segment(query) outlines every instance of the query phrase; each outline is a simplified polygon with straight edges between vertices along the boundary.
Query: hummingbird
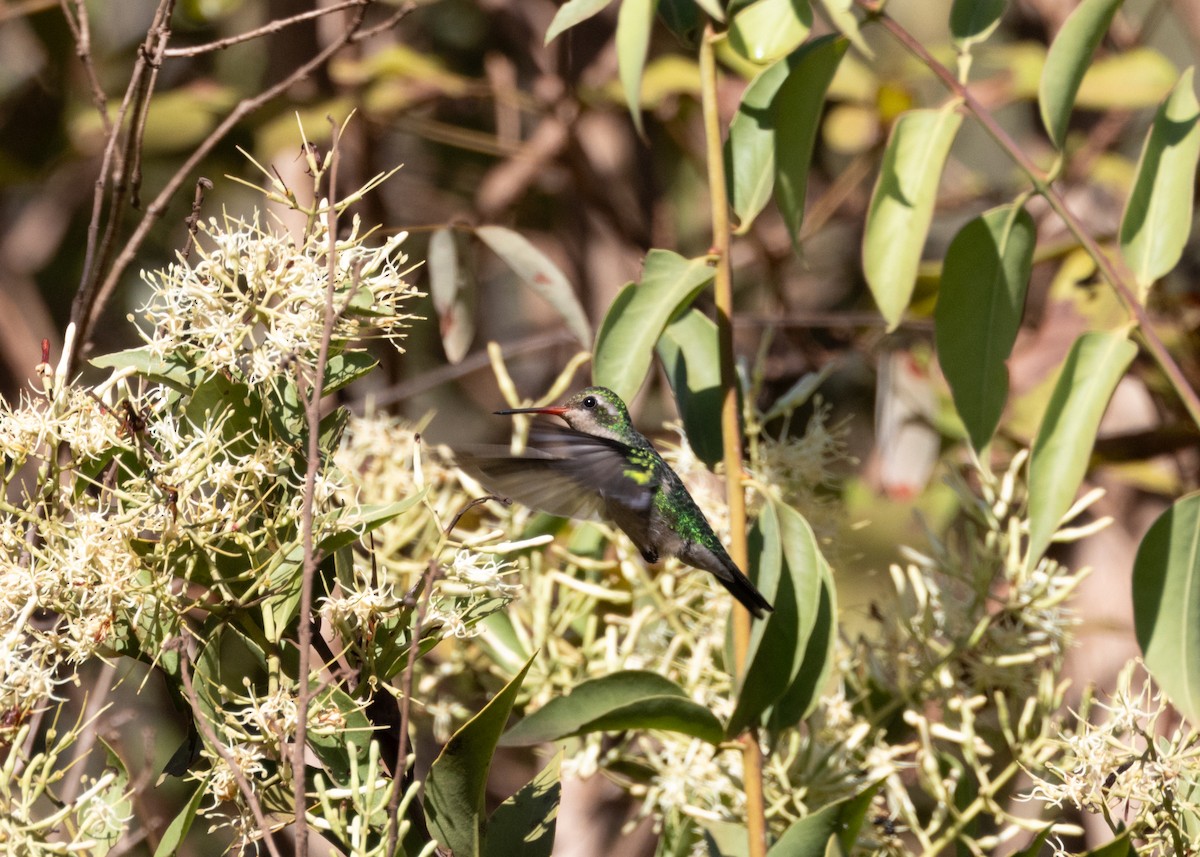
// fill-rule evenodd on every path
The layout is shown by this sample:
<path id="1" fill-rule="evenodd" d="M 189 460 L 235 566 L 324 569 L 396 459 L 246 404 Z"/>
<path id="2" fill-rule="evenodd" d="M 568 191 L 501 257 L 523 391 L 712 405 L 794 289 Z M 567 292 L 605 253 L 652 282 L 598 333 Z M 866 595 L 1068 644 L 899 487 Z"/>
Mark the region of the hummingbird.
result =
<path id="1" fill-rule="evenodd" d="M 692 567 L 711 573 L 757 619 L 774 609 L 732 560 L 683 483 L 650 442 L 633 425 L 623 400 L 605 387 L 590 386 L 573 395 L 562 406 L 500 410 L 497 415 L 532 414 L 560 417 L 568 427 L 539 422 L 532 430 L 524 454 L 469 458 L 467 464 L 481 475 L 484 484 L 528 506 L 561 517 L 610 520 L 627 534 L 648 564 L 673 555 Z"/>

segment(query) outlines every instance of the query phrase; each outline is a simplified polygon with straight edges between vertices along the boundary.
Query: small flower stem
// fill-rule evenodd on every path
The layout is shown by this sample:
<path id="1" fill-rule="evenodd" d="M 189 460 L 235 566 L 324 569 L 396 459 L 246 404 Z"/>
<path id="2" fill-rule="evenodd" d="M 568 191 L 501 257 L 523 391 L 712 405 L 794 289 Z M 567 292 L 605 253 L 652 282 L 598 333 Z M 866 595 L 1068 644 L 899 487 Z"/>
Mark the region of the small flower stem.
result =
<path id="1" fill-rule="evenodd" d="M 700 45 L 701 91 L 713 236 L 712 254 L 716 259 L 714 287 L 723 396 L 722 400 L 721 421 L 731 536 L 730 557 L 744 570 L 748 564 L 742 440 L 738 416 L 737 380 L 733 351 L 733 299 L 728 204 L 717 94 L 717 77 L 714 51 L 715 31 L 710 21 Z M 740 738 L 743 756 L 743 786 L 746 797 L 750 857 L 763 857 L 766 853 L 766 829 L 762 754 L 755 728 L 750 728 Z M 733 611 L 735 668 L 739 675 L 744 669 L 749 648 L 751 625 L 751 614 L 738 604 Z"/>
<path id="2" fill-rule="evenodd" d="M 1200 397 L 1191 386 L 1152 325 L 1149 316 L 1130 283 L 1128 272 L 1105 252 L 1068 207 L 1065 199 L 1052 183 L 1051 178 L 1033 162 L 964 84 L 948 69 L 935 59 L 925 47 L 897 21 L 881 11 L 880 4 L 871 0 L 859 0 L 859 4 L 904 47 L 939 78 L 949 91 L 959 98 L 984 129 L 1027 176 L 1037 193 L 1043 197 L 1086 251 L 1115 292 L 1141 334 L 1144 346 L 1158 364 L 1195 424 L 1200 427 Z"/>

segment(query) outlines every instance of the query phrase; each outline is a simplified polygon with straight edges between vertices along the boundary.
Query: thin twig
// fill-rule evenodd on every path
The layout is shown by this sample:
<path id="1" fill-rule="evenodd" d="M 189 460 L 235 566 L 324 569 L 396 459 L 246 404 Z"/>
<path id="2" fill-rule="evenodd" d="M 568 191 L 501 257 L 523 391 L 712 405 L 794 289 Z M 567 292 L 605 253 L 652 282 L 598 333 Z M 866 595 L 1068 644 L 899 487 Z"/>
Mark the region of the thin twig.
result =
<path id="1" fill-rule="evenodd" d="M 179 653 L 180 675 L 192 712 L 193 719 L 197 727 L 210 746 L 215 750 L 228 767 L 237 785 L 252 813 L 262 833 L 265 844 L 272 857 L 281 857 L 267 820 L 257 796 L 241 768 L 210 725 L 202 708 L 193 684 L 189 668 L 189 655 L 186 642 L 183 638 L 177 637 L 166 643 L 165 648 L 173 648 Z"/>
<path id="2" fill-rule="evenodd" d="M 306 472 L 301 514 L 302 539 L 304 554 L 300 606 L 298 679 L 300 683 L 297 701 L 297 729 L 293 760 L 296 854 L 300 857 L 308 857 L 308 829 L 306 815 L 306 782 L 305 759 L 308 713 L 312 695 L 309 683 L 312 636 L 311 616 L 317 561 L 314 539 L 314 507 L 317 475 L 322 465 L 320 450 L 320 410 L 324 389 L 324 381 L 336 316 L 334 297 L 338 277 L 337 260 L 337 228 L 338 224 L 337 187 L 340 141 L 340 127 L 331 119 L 332 129 L 328 183 L 326 192 L 327 272 L 323 330 L 310 388 L 305 403 L 307 429 Z"/>
<path id="3" fill-rule="evenodd" d="M 72 357 L 73 362 L 87 345 L 87 331 L 103 311 L 126 270 L 136 256 L 153 227 L 162 216 L 170 200 L 202 161 L 232 129 L 247 116 L 285 92 L 320 67 L 350 41 L 361 25 L 367 5 L 356 6 L 355 15 L 341 34 L 311 59 L 274 85 L 255 96 L 243 99 L 200 144 L 167 182 L 152 202 L 146 207 L 143 217 L 111 266 L 99 287 L 82 301 L 78 296 L 72 311 L 72 319 L 81 331 L 77 339 L 79 345 Z"/>
<path id="4" fill-rule="evenodd" d="M 90 28 L 89 17 L 85 0 L 68 0 L 75 6 L 75 13 L 73 17 L 67 0 L 61 0 L 62 11 L 76 45 L 76 53 L 84 69 L 100 119 L 105 136 L 112 134 L 112 121 L 108 114 L 108 99 L 99 81 L 91 55 Z"/>
<path id="5" fill-rule="evenodd" d="M 266 36 L 280 31 L 290 26 L 340 11 L 358 5 L 363 5 L 370 0 L 344 0 L 344 2 L 295 15 L 287 18 L 277 19 L 253 30 L 197 46 L 168 49 L 163 56 L 167 58 L 193 57 L 207 53 L 223 50 L 234 45 Z"/>
<path id="6" fill-rule="evenodd" d="M 395 12 L 382 22 L 369 28 L 357 31 L 351 37 L 350 41 L 356 43 L 372 37 L 382 32 L 388 31 L 403 19 L 416 10 L 417 4 L 412 0 L 406 0 Z"/>
<path id="7" fill-rule="evenodd" d="M 205 177 L 200 177 L 196 184 L 191 212 L 185 220 L 187 235 L 184 246 L 181 252 L 181 257 L 185 261 L 189 258 L 198 228 L 205 192 L 213 188 L 213 183 Z"/>
<path id="8" fill-rule="evenodd" d="M 721 422 L 730 540 L 730 556 L 739 569 L 748 567 L 742 438 L 738 411 L 737 380 L 733 349 L 733 294 L 730 252 L 731 234 L 717 96 L 717 78 L 713 27 L 710 21 L 700 45 L 701 94 L 713 239 L 711 253 L 717 258 L 714 282 L 722 394 Z M 766 827 L 762 753 L 756 730 L 752 725 L 741 737 L 749 856 L 762 857 L 766 854 Z M 746 608 L 736 604 L 732 615 L 735 669 L 739 674 L 745 669 L 751 634 L 751 616 Z"/>
<path id="9" fill-rule="evenodd" d="M 895 20 L 881 11 L 878 3 L 858 0 L 859 4 L 866 10 L 911 53 L 933 72 L 954 95 L 960 98 L 986 131 L 1005 151 L 1028 177 L 1037 192 L 1044 198 L 1087 252 L 1114 290 L 1141 334 L 1144 345 L 1166 376 L 1194 422 L 1200 427 L 1200 397 L 1192 387 L 1154 328 L 1148 314 L 1131 286 L 1123 263 L 1114 262 L 1068 207 L 1062 194 L 1053 186 L 1045 172 L 1038 168 L 964 84 L 930 54 L 920 42 Z"/>

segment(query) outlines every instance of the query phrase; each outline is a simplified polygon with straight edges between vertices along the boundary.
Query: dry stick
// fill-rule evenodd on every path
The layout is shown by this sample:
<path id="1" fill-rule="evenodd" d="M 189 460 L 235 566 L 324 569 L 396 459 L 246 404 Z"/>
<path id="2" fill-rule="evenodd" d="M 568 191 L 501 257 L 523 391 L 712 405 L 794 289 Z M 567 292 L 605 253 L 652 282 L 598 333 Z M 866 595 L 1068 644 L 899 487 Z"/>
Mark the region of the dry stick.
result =
<path id="1" fill-rule="evenodd" d="M 959 97 L 988 133 L 1006 152 L 1029 178 L 1036 190 L 1059 216 L 1105 276 L 1141 333 L 1144 345 L 1167 377 L 1194 422 L 1200 427 L 1200 399 L 1152 326 L 1149 316 L 1122 272 L 1068 208 L 1064 198 L 1053 186 L 1047 176 L 1000 126 L 989 112 L 957 78 L 931 55 L 918 40 L 892 18 L 881 12 L 877 4 L 859 0 L 859 4 L 870 13 L 911 53 L 932 71 L 950 91 Z"/>
<path id="2" fill-rule="evenodd" d="M 163 56 L 168 58 L 192 57 L 215 51 L 223 50 L 231 46 L 278 32 L 292 25 L 333 13 L 355 6 L 364 4 L 364 0 L 346 0 L 338 4 L 302 13 L 286 18 L 274 20 L 263 26 L 250 31 L 198 46 L 168 49 Z"/>
<path id="3" fill-rule="evenodd" d="M 213 188 L 213 183 L 205 177 L 199 177 L 196 184 L 191 212 L 185 222 L 187 237 L 180 255 L 185 262 L 189 257 L 198 227 L 205 193 Z"/>
<path id="4" fill-rule="evenodd" d="M 729 516 L 731 533 L 730 556 L 738 567 L 745 569 L 748 565 L 742 445 L 738 415 L 737 376 L 734 368 L 732 277 L 730 258 L 730 229 L 717 95 L 717 77 L 714 53 L 715 32 L 710 20 L 700 46 L 701 91 L 713 236 L 712 252 L 716 257 L 714 289 L 717 314 L 719 352 L 723 396 L 721 418 Z M 763 782 L 763 760 L 756 729 L 751 726 L 740 738 L 743 756 L 743 786 L 746 795 L 749 857 L 763 857 L 766 853 L 766 827 Z M 745 669 L 751 633 L 751 615 L 745 607 L 735 604 L 733 615 L 735 664 L 738 674 Z"/>
<path id="5" fill-rule="evenodd" d="M 156 40 L 155 35 L 165 20 L 168 24 L 175 0 L 161 0 L 138 56 L 122 103 L 110 128 L 95 185 L 91 217 L 89 223 L 81 284 L 72 305 L 71 319 L 77 330 L 75 353 L 68 355 L 68 375 L 77 357 L 88 341 L 92 319 L 91 309 L 100 275 L 108 260 L 123 210 L 125 165 L 124 154 L 117 151 L 126 117 L 140 99 L 149 99 L 147 71 Z M 110 196 L 108 215 L 103 238 L 98 240 L 107 189 Z M 160 42 L 165 49 L 165 37 Z"/>
<path id="6" fill-rule="evenodd" d="M 84 0 L 69 0 L 75 7 L 75 17 L 72 16 L 67 0 L 61 0 L 62 11 L 76 45 L 76 53 L 83 67 L 92 91 L 92 95 L 106 138 L 112 133 L 112 123 L 108 113 L 108 99 L 97 77 L 90 50 L 90 28 L 88 12 Z"/>
<path id="7" fill-rule="evenodd" d="M 87 330 L 100 314 L 115 290 L 124 271 L 132 262 L 153 226 L 162 216 L 168 203 L 196 167 L 241 120 L 281 94 L 322 65 L 334 54 L 351 41 L 362 22 L 368 0 L 364 1 L 344 32 L 325 48 L 282 80 L 258 95 L 243 99 L 192 153 L 184 164 L 176 172 L 146 209 L 142 219 L 110 268 L 102 284 L 82 302 L 78 296 L 71 316 L 81 333 L 77 337 L 78 346 L 72 360 L 81 353 L 87 342 Z"/>
<path id="8" fill-rule="evenodd" d="M 270 826 L 254 791 L 241 768 L 209 724 L 201 707 L 192 681 L 188 663 L 189 659 L 186 643 L 181 637 L 167 641 L 165 648 L 173 648 L 179 653 L 181 678 L 192 712 L 194 721 L 200 732 L 229 768 L 239 789 L 246 801 L 262 833 L 265 844 L 272 857 L 282 857 L 274 841 Z"/>
<path id="9" fill-rule="evenodd" d="M 316 478 L 321 465 L 320 445 L 320 409 L 335 317 L 334 295 L 337 278 L 337 176 L 339 163 L 340 127 L 330 118 L 332 126 L 329 175 L 326 197 L 327 257 L 327 278 L 322 336 L 308 396 L 305 403 L 307 430 L 306 472 L 301 514 L 302 539 L 304 556 L 300 605 L 298 678 L 300 683 L 297 701 L 297 728 L 292 760 L 294 789 L 296 854 L 300 857 L 308 857 L 308 830 L 306 818 L 306 782 L 305 759 L 308 713 L 312 696 L 309 681 L 312 635 L 311 613 L 317 561 L 313 533 Z"/>

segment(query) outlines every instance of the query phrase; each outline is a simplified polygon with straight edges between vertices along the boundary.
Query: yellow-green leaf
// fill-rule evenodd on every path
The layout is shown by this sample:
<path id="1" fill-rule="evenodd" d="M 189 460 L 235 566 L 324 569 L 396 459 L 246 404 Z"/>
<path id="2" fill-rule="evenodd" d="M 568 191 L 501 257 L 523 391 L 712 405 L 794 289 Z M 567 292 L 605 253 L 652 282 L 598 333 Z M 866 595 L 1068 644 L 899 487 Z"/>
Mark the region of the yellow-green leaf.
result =
<path id="1" fill-rule="evenodd" d="M 1062 147 L 1078 90 L 1096 49 L 1111 23 L 1123 0 L 1082 0 L 1064 23 L 1050 47 L 1042 73 L 1039 89 L 1039 105 L 1043 123 L 1052 142 L 1058 148 Z"/>
<path id="2" fill-rule="evenodd" d="M 649 45 L 651 28 L 657 7 L 657 0 L 622 0 L 619 11 L 616 33 L 616 43 L 619 75 L 634 125 L 639 135 L 644 133 L 641 111 L 641 82 Z"/>
<path id="3" fill-rule="evenodd" d="M 932 218 L 939 181 L 950 149 L 962 120 L 954 104 L 939 110 L 928 109 L 909 111 L 897 120 L 887 145 L 867 215 L 863 246 L 864 274 L 877 305 L 892 330 L 898 325 L 912 295 L 923 248 Z"/>
<path id="4" fill-rule="evenodd" d="M 1193 68 L 1188 68 L 1156 113 L 1142 151 L 1132 191 L 1122 219 L 1119 234 L 1122 253 L 1143 290 L 1178 264 L 1191 231 L 1197 161 L 1200 156 L 1200 107 L 1193 88 Z"/>
<path id="5" fill-rule="evenodd" d="M 808 0 L 753 0 L 733 14 L 728 33 L 729 44 L 742 56 L 756 63 L 767 63 L 789 54 L 805 41 L 812 27 L 813 19 Z"/>

